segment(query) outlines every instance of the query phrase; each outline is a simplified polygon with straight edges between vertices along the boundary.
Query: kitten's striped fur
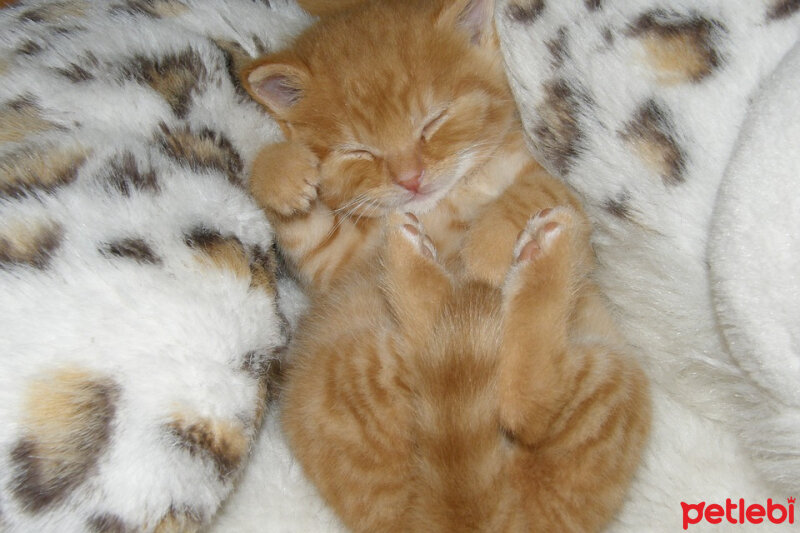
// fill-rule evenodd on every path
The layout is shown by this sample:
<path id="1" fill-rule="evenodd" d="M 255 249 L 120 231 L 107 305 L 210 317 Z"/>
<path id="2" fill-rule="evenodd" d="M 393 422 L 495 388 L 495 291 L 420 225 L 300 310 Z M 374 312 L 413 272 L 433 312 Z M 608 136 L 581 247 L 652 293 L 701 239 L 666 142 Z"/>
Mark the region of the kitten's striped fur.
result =
<path id="1" fill-rule="evenodd" d="M 456 532 L 595 531 L 605 525 L 621 504 L 642 449 L 650 420 L 645 376 L 626 357 L 601 300 L 588 277 L 592 264 L 586 221 L 577 209 L 560 207 L 535 216 L 518 241 L 515 261 L 500 288 L 447 271 L 434 259 L 420 226 L 412 220 L 390 223 L 376 262 L 316 298 L 293 343 L 283 402 L 283 423 L 293 450 L 308 476 L 348 526 L 357 532 Z"/>

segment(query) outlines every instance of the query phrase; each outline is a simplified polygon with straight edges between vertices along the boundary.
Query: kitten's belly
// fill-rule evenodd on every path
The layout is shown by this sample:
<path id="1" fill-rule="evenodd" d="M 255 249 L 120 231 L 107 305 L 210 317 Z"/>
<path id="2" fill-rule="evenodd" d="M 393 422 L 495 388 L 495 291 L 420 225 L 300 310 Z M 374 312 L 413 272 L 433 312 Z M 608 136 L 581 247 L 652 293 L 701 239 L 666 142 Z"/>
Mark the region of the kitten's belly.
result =
<path id="1" fill-rule="evenodd" d="M 487 186 L 487 180 L 479 179 L 469 183 L 463 184 L 448 195 L 431 211 L 420 217 L 427 233 L 434 243 L 438 255 L 447 266 L 454 266 L 458 260 L 458 256 L 464 244 L 464 238 L 469 228 L 480 215 L 483 210 L 503 193 L 512 179 L 504 180 L 499 183 L 495 183 L 496 188 Z M 472 176 L 477 179 L 483 176 Z"/>
<path id="2" fill-rule="evenodd" d="M 422 216 L 421 220 L 428 235 L 434 243 L 438 255 L 446 264 L 454 259 L 461 248 L 464 235 L 469 225 L 471 217 L 452 206 L 449 200 L 445 199 L 436 209 Z"/>

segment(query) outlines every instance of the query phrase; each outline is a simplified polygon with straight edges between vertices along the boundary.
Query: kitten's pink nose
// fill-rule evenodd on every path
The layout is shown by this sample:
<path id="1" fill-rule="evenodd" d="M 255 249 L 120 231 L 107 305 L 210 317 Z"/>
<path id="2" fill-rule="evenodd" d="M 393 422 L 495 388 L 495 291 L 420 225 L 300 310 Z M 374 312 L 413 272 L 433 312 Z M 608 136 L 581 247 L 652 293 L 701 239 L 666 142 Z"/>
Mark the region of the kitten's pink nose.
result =
<path id="1" fill-rule="evenodd" d="M 411 169 L 400 172 L 396 177 L 396 183 L 411 192 L 415 193 L 419 192 L 422 180 L 424 174 L 424 170 L 416 169 Z"/>

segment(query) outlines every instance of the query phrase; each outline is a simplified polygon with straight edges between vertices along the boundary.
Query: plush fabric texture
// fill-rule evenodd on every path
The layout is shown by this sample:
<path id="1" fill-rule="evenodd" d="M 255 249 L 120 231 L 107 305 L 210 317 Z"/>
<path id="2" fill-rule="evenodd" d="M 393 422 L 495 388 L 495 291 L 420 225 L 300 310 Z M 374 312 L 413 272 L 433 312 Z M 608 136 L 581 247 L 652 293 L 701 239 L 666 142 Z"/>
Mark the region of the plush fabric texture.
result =
<path id="1" fill-rule="evenodd" d="M 290 285 L 281 276 L 268 222 L 247 194 L 243 180 L 257 148 L 278 138 L 278 129 L 246 95 L 233 75 L 240 62 L 273 48 L 308 21 L 299 9 L 283 2 L 159 0 L 20 2 L 0 12 L 0 323 L 0 528 L 7 532 L 189 531 L 210 521 L 239 478 L 268 407 L 271 371 L 290 334 L 285 314 L 296 302 L 277 304 Z"/>
<path id="2" fill-rule="evenodd" d="M 797 89 L 800 85 L 800 45 L 795 45 L 754 95 L 728 168 L 721 181 L 709 232 L 708 263 L 714 309 L 723 336 L 732 357 L 752 382 L 771 394 L 775 401 L 753 404 L 744 414 L 744 437 L 769 477 L 779 480 L 796 489 L 800 470 L 800 290 L 800 199 L 796 192 L 800 179 L 800 105 L 797 100 Z"/>
<path id="3" fill-rule="evenodd" d="M 795 191 L 800 183 L 796 91 L 800 68 L 796 46 L 800 32 L 800 3 L 787 1 L 709 0 L 561 0 L 503 0 L 495 15 L 510 78 L 532 150 L 547 168 L 578 190 L 596 227 L 594 241 L 600 264 L 598 279 L 618 311 L 620 323 L 647 366 L 656 390 L 655 430 L 649 455 L 620 522 L 620 530 L 670 524 L 679 528 L 680 501 L 722 501 L 731 496 L 787 498 L 800 490 L 800 344 L 799 271 L 800 245 L 796 232 L 800 211 Z"/>

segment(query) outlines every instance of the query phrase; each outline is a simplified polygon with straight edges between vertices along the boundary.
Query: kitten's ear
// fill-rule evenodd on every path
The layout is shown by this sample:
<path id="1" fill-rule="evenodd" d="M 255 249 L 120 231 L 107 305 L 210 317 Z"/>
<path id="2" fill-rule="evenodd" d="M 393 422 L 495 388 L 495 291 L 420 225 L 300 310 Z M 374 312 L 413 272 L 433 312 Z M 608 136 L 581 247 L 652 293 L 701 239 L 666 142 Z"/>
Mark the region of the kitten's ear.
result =
<path id="1" fill-rule="evenodd" d="M 305 69 L 288 63 L 268 61 L 255 63 L 245 68 L 241 75 L 242 82 L 245 88 L 254 99 L 266 107 L 280 119 L 285 119 L 288 111 L 302 98 L 309 76 Z"/>
<path id="2" fill-rule="evenodd" d="M 485 44 L 491 41 L 494 33 L 493 22 L 494 0 L 455 0 L 444 9 L 440 17 L 440 22 L 465 30 L 469 33 L 474 44 Z"/>

